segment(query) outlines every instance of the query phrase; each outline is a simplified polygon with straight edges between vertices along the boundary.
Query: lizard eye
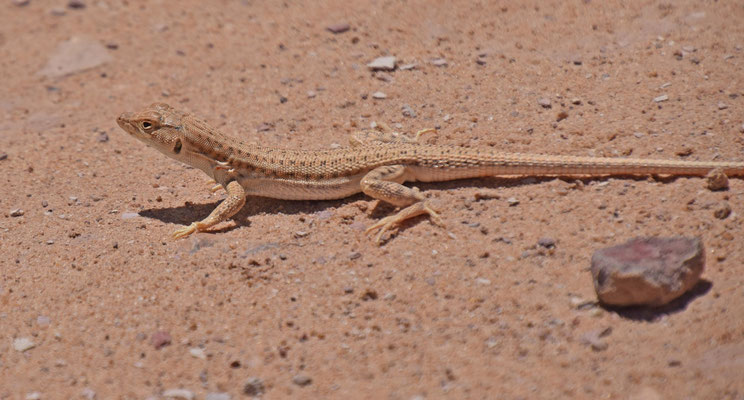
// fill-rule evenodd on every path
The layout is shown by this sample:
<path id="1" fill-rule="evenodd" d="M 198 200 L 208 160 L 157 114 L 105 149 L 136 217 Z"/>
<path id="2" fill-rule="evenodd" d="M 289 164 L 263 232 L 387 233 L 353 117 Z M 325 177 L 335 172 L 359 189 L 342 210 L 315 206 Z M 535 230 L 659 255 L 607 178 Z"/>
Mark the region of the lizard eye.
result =
<path id="1" fill-rule="evenodd" d="M 141 123 L 144 130 L 150 130 L 152 127 L 152 123 L 148 122 L 149 121 L 145 121 Z"/>

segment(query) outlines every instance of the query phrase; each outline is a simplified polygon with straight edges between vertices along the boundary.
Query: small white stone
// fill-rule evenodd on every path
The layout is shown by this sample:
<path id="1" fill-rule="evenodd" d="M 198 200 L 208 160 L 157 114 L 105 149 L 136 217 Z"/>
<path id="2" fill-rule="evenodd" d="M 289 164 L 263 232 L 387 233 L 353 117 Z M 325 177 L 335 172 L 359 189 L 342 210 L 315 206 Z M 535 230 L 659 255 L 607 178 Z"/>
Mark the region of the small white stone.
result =
<path id="1" fill-rule="evenodd" d="M 384 93 L 380 91 L 379 91 L 372 93 L 372 97 L 375 99 L 383 99 L 387 98 L 387 95 Z"/>
<path id="2" fill-rule="evenodd" d="M 205 400 L 231 400 L 231 397 L 229 393 L 221 393 L 216 392 L 212 393 L 208 393 L 205 398 Z"/>
<path id="3" fill-rule="evenodd" d="M 206 354 L 203 349 L 199 348 L 190 348 L 189 351 L 190 355 L 196 358 L 203 359 L 201 360 L 206 360 Z"/>
<path id="4" fill-rule="evenodd" d="M 378 70 L 391 71 L 395 69 L 396 61 L 396 57 L 392 56 L 387 56 L 385 57 L 380 57 L 367 64 L 367 67 L 372 70 Z"/>
<path id="5" fill-rule="evenodd" d="M 438 67 L 443 67 L 448 65 L 447 61 L 443 58 L 438 58 L 431 60 L 431 64 Z"/>
<path id="6" fill-rule="evenodd" d="M 194 399 L 194 394 L 192 391 L 185 389 L 170 389 L 163 392 L 163 397 L 177 398 L 181 399 L 190 400 Z"/>
<path id="7" fill-rule="evenodd" d="M 13 347 L 16 351 L 23 352 L 24 352 L 35 347 L 36 345 L 31 339 L 24 337 L 20 337 L 22 338 L 18 338 L 14 339 L 13 343 Z"/>
<path id="8" fill-rule="evenodd" d="M 659 102 L 667 101 L 669 99 L 668 95 L 665 94 L 654 98 L 653 101 L 658 103 Z"/>

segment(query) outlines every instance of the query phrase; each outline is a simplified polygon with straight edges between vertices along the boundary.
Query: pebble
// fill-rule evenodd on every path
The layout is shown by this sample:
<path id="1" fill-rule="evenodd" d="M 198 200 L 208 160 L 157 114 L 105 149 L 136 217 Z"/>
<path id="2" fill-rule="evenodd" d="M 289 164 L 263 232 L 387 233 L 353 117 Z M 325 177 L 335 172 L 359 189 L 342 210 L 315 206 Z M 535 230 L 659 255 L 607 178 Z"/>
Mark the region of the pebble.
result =
<path id="1" fill-rule="evenodd" d="M 24 352 L 31 349 L 35 347 L 37 345 L 30 339 L 25 337 L 22 337 L 14 339 L 13 343 L 13 347 L 15 350 L 20 352 Z"/>
<path id="2" fill-rule="evenodd" d="M 206 360 L 206 354 L 204 350 L 200 348 L 196 347 L 198 348 L 193 348 L 189 349 L 189 354 L 194 357 L 199 359 Z"/>
<path id="3" fill-rule="evenodd" d="M 0 161 L 5 160 L 8 158 L 8 154 L 3 152 L 1 153 L 0 154 Z M 741 127 L 744 128 L 744 125 Z"/>
<path id="4" fill-rule="evenodd" d="M 126 212 L 121 214 L 121 218 L 125 220 L 134 218 L 139 217 L 139 214 L 134 212 Z"/>
<path id="5" fill-rule="evenodd" d="M 171 389 L 163 391 L 163 395 L 164 397 L 184 399 L 187 400 L 191 400 L 195 397 L 193 392 L 189 390 L 185 389 Z"/>
<path id="6" fill-rule="evenodd" d="M 156 349 L 159 349 L 166 346 L 171 344 L 172 338 L 170 334 L 166 331 L 157 331 L 151 336 L 150 341 L 151 345 Z"/>
<path id="7" fill-rule="evenodd" d="M 723 202 L 715 209 L 713 214 L 717 219 L 721 219 L 721 220 L 725 219 L 730 215 L 732 211 L 731 207 L 727 202 Z"/>
<path id="8" fill-rule="evenodd" d="M 58 7 L 54 7 L 49 10 L 50 14 L 54 16 L 62 16 L 66 15 L 66 12 L 64 8 Z"/>
<path id="9" fill-rule="evenodd" d="M 392 56 L 387 56 L 385 57 L 380 57 L 367 64 L 367 66 L 370 70 L 377 71 L 381 70 L 384 71 L 391 71 L 395 69 L 396 63 L 396 57 Z"/>
<path id="10" fill-rule="evenodd" d="M 13 217 L 18 217 L 23 216 L 25 212 L 21 209 L 14 209 L 10 211 L 10 216 Z"/>
<path id="11" fill-rule="evenodd" d="M 310 98 L 315 98 L 317 94 L 316 93 L 316 92 L 312 90 L 308 90 L 310 91 L 307 91 L 307 97 Z"/>
<path id="12" fill-rule="evenodd" d="M 39 75 L 42 75 L 48 78 L 56 78 L 69 75 L 93 68 L 97 67 L 110 61 L 112 58 L 105 47 L 97 41 L 93 39 L 84 37 L 73 37 L 68 40 L 62 42 L 58 44 L 47 61 L 46 65 L 39 71 Z"/>
<path id="13" fill-rule="evenodd" d="M 266 132 L 271 130 L 275 127 L 271 124 L 267 123 L 261 123 L 256 129 L 257 132 Z"/>
<path id="14" fill-rule="evenodd" d="M 576 105 L 580 105 L 582 102 L 583 101 L 579 98 L 572 98 L 571 101 L 572 104 Z"/>
<path id="15" fill-rule="evenodd" d="M 726 103 L 720 102 L 719 102 L 717 106 L 719 110 L 724 110 L 728 108 L 728 105 Z"/>
<path id="16" fill-rule="evenodd" d="M 82 397 L 88 400 L 94 400 L 96 397 L 96 393 L 93 389 L 85 387 L 81 392 L 81 397 Z"/>
<path id="17" fill-rule="evenodd" d="M 509 206 L 512 207 L 517 205 L 520 203 L 519 200 L 513 197 L 511 197 L 506 200 Z"/>
<path id="18" fill-rule="evenodd" d="M 588 332 L 581 336 L 581 343 L 591 346 L 592 350 L 597 352 L 606 350 L 609 346 L 607 342 L 601 339 L 610 333 L 604 334 L 608 330 L 598 331 L 594 331 Z"/>
<path id="19" fill-rule="evenodd" d="M 263 381 L 257 377 L 249 377 L 243 387 L 243 394 L 250 396 L 260 396 L 265 393 L 265 389 Z"/>
<path id="20" fill-rule="evenodd" d="M 350 28 L 350 24 L 346 23 L 338 23 L 330 25 L 325 28 L 332 33 L 337 34 L 343 33 L 349 30 Z"/>
<path id="21" fill-rule="evenodd" d="M 728 178 L 721 168 L 717 168 L 709 172 L 706 176 L 706 182 L 708 189 L 712 191 L 725 190 L 729 189 L 729 182 Z"/>
<path id="22" fill-rule="evenodd" d="M 639 305 L 658 306 L 664 305 L 677 298 L 697 284 L 704 267 L 704 248 L 699 238 L 673 237 L 669 238 L 651 237 L 639 237 L 617 246 L 600 249 L 594 252 L 591 263 L 591 271 L 595 290 L 600 301 L 608 305 L 621 306 Z"/>
<path id="23" fill-rule="evenodd" d="M 538 98 L 538 103 L 541 107 L 546 108 L 551 108 L 551 103 L 550 99 L 546 98 L 540 98 L 539 100 Z"/>
<path id="24" fill-rule="evenodd" d="M 41 393 L 39 392 L 30 392 L 32 393 L 28 393 L 25 397 L 26 400 L 40 400 L 41 398 Z"/>
<path id="25" fill-rule="evenodd" d="M 38 315 L 36 321 L 37 325 L 42 326 L 48 326 L 51 322 L 51 321 L 50 317 L 42 315 Z"/>
<path id="26" fill-rule="evenodd" d="M 668 95 L 665 94 L 654 98 L 653 101 L 658 103 L 659 102 L 667 101 L 669 99 Z"/>
<path id="27" fill-rule="evenodd" d="M 739 131 L 742 133 L 744 133 L 744 123 L 739 127 Z M 5 155 L 7 159 L 7 155 L 5 154 L 0 154 L 0 160 L 5 159 L 1 156 Z"/>
<path id="28" fill-rule="evenodd" d="M 231 400 L 231 396 L 229 393 L 219 392 L 215 392 L 211 393 L 208 393 L 205 398 L 205 400 Z"/>
<path id="29" fill-rule="evenodd" d="M 297 375 L 292 378 L 292 382 L 297 385 L 302 387 L 310 385 L 312 383 L 312 379 L 309 376 L 305 375 Z"/>
<path id="30" fill-rule="evenodd" d="M 30 0 L 13 0 L 12 3 L 13 5 L 21 7 L 23 6 L 27 6 L 30 2 Z"/>
<path id="31" fill-rule="evenodd" d="M 414 63 L 410 63 L 402 65 L 398 68 L 401 70 L 412 70 L 418 67 L 418 64 Z"/>
<path id="32" fill-rule="evenodd" d="M 84 1 L 82 0 L 70 0 L 67 5 L 68 8 L 73 9 L 82 9 L 86 7 L 86 5 Z"/>
<path id="33" fill-rule="evenodd" d="M 387 95 L 384 93 L 380 91 L 379 91 L 372 93 L 372 97 L 375 99 L 383 99 L 387 98 Z"/>
<path id="34" fill-rule="evenodd" d="M 416 113 L 408 104 L 404 104 L 402 107 L 402 114 L 407 117 L 414 118 L 418 115 Z"/>
<path id="35" fill-rule="evenodd" d="M 554 248 L 556 243 L 556 240 L 552 238 L 548 237 L 543 237 L 538 240 L 537 244 L 542 247 L 547 248 Z"/>
<path id="36" fill-rule="evenodd" d="M 104 131 L 100 131 L 102 132 L 99 132 L 97 139 L 98 142 L 104 143 L 109 141 L 109 137 L 107 133 Z"/>
<path id="37" fill-rule="evenodd" d="M 448 65 L 448 62 L 443 58 L 436 58 L 432 60 L 431 59 L 430 63 L 435 66 L 440 67 L 444 67 Z"/>

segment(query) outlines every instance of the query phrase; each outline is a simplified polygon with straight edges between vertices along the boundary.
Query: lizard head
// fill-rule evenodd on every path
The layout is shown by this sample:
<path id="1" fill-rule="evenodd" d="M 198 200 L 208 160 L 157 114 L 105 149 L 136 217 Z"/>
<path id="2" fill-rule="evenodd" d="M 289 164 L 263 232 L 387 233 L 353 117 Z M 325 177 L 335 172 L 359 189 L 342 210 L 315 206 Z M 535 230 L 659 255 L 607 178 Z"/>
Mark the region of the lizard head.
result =
<path id="1" fill-rule="evenodd" d="M 184 144 L 184 139 L 182 122 L 183 114 L 177 111 L 165 103 L 154 103 L 138 113 L 123 113 L 117 119 L 118 125 L 125 131 L 139 140 L 169 156 L 176 159 L 180 159 Z"/>

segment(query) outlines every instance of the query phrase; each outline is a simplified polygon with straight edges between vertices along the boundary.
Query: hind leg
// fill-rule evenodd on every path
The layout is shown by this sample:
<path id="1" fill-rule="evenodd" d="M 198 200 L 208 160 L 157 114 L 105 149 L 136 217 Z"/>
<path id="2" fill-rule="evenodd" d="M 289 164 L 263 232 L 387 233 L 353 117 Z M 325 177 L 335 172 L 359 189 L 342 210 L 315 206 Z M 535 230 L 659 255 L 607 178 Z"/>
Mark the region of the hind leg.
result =
<path id="1" fill-rule="evenodd" d="M 364 193 L 376 199 L 381 200 L 402 208 L 398 213 L 385 217 L 367 229 L 366 234 L 379 230 L 374 241 L 379 245 L 384 234 L 400 223 L 410 218 L 427 213 L 434 224 L 444 226 L 443 222 L 437 212 L 432 209 L 428 202 L 417 188 L 410 188 L 402 185 L 410 175 L 405 166 L 394 165 L 379 167 L 369 172 L 361 181 L 361 188 Z"/>

